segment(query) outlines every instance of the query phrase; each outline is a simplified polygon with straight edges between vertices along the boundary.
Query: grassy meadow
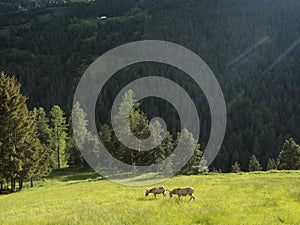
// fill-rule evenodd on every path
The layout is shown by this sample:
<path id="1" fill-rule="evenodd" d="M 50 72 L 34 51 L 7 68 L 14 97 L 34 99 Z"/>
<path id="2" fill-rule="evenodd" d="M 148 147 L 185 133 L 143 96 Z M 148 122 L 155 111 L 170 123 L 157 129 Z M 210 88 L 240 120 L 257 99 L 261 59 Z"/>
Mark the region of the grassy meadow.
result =
<path id="1" fill-rule="evenodd" d="M 176 176 L 159 184 L 170 189 L 185 186 L 194 186 L 196 200 L 191 202 L 187 196 L 180 201 L 176 197 L 171 199 L 160 195 L 155 199 L 152 194 L 145 198 L 144 187 L 132 187 L 116 184 L 103 179 L 92 171 L 68 170 L 56 171 L 50 176 L 42 181 L 36 182 L 34 188 L 26 188 L 18 193 L 6 195 L 0 195 L 0 224 L 161 224 L 165 225 L 186 224 L 276 224 L 300 224 L 300 171 L 277 171 L 253 173 L 225 174 L 213 174 L 193 176 Z"/>

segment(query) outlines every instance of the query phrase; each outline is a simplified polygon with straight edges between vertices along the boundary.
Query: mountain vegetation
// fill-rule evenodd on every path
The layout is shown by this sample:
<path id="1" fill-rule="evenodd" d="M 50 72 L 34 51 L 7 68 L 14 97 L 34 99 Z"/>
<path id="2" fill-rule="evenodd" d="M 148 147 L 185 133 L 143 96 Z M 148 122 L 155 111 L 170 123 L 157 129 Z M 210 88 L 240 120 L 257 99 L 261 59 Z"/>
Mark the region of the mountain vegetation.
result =
<path id="1" fill-rule="evenodd" d="M 300 35 L 299 1 L 295 0 L 255 0 L 251 1 L 231 0 L 226 1 L 216 0 L 141 0 L 56 1 L 60 4 L 53 4 L 49 1 L 27 0 L 0 0 L 0 71 L 5 71 L 1 76 L 4 88 L 0 90 L 1 102 L 6 102 L 5 108 L 10 106 L 5 90 L 17 93 L 18 111 L 1 112 L 1 133 L 8 126 L 8 118 L 17 121 L 9 129 L 20 132 L 20 136 L 13 140 L 5 139 L 4 133 L 0 137 L 1 160 L 13 157 L 11 161 L 1 162 L 0 178 L 15 181 L 20 178 L 35 179 L 33 162 L 56 167 L 86 165 L 72 138 L 71 128 L 67 126 L 71 113 L 74 91 L 84 71 L 98 56 L 115 47 L 133 41 L 152 39 L 170 41 L 189 48 L 201 57 L 211 68 L 218 80 L 225 96 L 228 111 L 226 136 L 221 151 L 210 168 L 228 173 L 234 164 L 234 171 L 250 170 L 249 159 L 254 156 L 263 169 L 287 168 L 285 163 L 289 156 L 290 149 L 297 149 L 291 141 L 289 148 L 285 140 L 293 139 L 295 143 L 300 143 L 300 48 L 297 41 Z M 111 107 L 115 97 L 126 84 L 138 78 L 151 75 L 163 76 L 177 82 L 190 94 L 198 110 L 201 127 L 199 146 L 204 150 L 210 134 L 210 115 L 207 101 L 201 90 L 191 78 L 178 69 L 162 64 L 148 62 L 126 67 L 116 73 L 107 83 L 99 96 L 95 113 L 98 129 L 104 142 L 112 149 L 112 155 L 116 148 L 124 149 L 115 141 L 110 119 Z M 147 135 L 147 123 L 152 117 L 159 116 L 163 118 L 168 126 L 168 135 L 163 145 L 165 153 L 159 155 L 160 151 L 153 151 L 146 161 L 161 160 L 172 151 L 181 130 L 180 123 L 176 110 L 165 100 L 154 98 L 148 98 L 140 102 L 132 117 L 134 121 L 141 121 L 137 136 Z M 146 163 L 133 152 L 124 161 L 134 164 Z M 95 141 L 94 137 L 81 130 L 86 135 L 84 141 Z M 194 158 L 197 163 L 203 154 L 199 149 Z M 31 162 L 25 162 L 23 158 L 27 154 L 34 158 Z M 22 142 L 26 136 L 30 136 L 26 145 Z M 7 113 L 14 113 L 25 116 L 21 118 Z M 108 18 L 104 20 L 98 19 L 104 15 Z M 193 163 L 188 167 L 194 171 Z M 4 74 L 14 75 L 14 79 Z M 35 151 L 36 155 L 25 150 Z"/>

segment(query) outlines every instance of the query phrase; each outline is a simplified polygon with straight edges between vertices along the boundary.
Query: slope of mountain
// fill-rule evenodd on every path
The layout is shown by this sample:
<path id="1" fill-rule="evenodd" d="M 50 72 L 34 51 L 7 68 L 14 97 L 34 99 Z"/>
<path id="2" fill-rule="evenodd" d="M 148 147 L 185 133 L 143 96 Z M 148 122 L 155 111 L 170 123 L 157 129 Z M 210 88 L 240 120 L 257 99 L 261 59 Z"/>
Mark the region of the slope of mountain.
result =
<path id="1" fill-rule="evenodd" d="M 9 15 L 1 14 L 0 23 L 0 33 L 1 53 L 0 70 L 15 75 L 23 85 L 23 90 L 29 97 L 30 106 L 45 106 L 47 110 L 54 104 L 61 104 L 69 113 L 74 91 L 82 73 L 92 61 L 108 50 L 119 45 L 133 41 L 147 39 L 156 39 L 174 42 L 189 48 L 202 57 L 214 72 L 220 83 L 226 99 L 228 110 L 228 126 L 223 148 L 213 166 L 227 172 L 235 161 L 241 162 L 242 168 L 246 169 L 251 155 L 255 154 L 265 167 L 268 159 L 277 157 L 285 138 L 292 137 L 300 143 L 300 46 L 297 41 L 300 35 L 300 2 L 296 0 L 264 0 L 243 1 L 239 0 L 206 0 L 202 1 L 192 0 L 100 0 L 93 2 L 51 7 L 34 8 Z M 133 79 L 153 73 L 162 73 L 173 79 L 189 91 L 199 109 L 201 120 L 201 144 L 203 149 L 208 139 L 210 127 L 210 117 L 205 98 L 195 84 L 183 74 L 171 68 L 151 65 L 141 65 L 136 68 L 128 68 L 121 71 L 123 79 L 112 79 L 100 96 L 98 104 L 98 124 L 107 123 L 110 107 L 115 96 L 124 85 Z M 142 103 L 144 111 L 150 116 L 161 110 L 174 135 L 179 128 L 177 113 L 164 103 L 151 99 Z M 96 18 L 104 14 L 109 18 L 105 21 L 101 21 Z M 1 0 L 1 11 L 4 4 L 13 4 L 13 2 Z"/>

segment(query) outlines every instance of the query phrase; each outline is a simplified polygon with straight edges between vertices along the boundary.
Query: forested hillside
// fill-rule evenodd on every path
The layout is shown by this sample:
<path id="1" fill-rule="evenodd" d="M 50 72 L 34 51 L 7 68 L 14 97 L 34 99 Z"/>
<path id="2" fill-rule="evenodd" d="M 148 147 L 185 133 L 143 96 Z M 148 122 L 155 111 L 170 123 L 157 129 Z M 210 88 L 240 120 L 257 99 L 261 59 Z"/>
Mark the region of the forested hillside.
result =
<path id="1" fill-rule="evenodd" d="M 48 113 L 52 106 L 58 104 L 70 115 L 74 91 L 81 76 L 90 63 L 103 53 L 119 45 L 133 41 L 148 39 L 166 40 L 185 46 L 199 55 L 210 67 L 218 79 L 226 99 L 228 114 L 227 132 L 222 149 L 212 167 L 228 172 L 235 161 L 240 162 L 242 169 L 247 170 L 250 156 L 255 154 L 265 169 L 269 158 L 277 158 L 285 139 L 292 137 L 300 143 L 300 46 L 299 42 L 300 32 L 300 2 L 296 0 L 254 0 L 250 1 L 234 0 L 103 0 L 74 2 L 66 1 L 61 4 L 40 4 L 44 1 L 1 1 L 0 26 L 0 71 L 15 75 L 22 85 L 22 90 L 29 98 L 29 108 L 43 106 Z M 200 148 L 204 149 L 209 136 L 210 126 L 210 116 L 207 103 L 201 91 L 194 82 L 183 73 L 171 67 L 154 63 L 144 63 L 121 70 L 109 81 L 99 97 L 97 112 L 98 127 L 105 123 L 110 124 L 109 118 L 111 105 L 115 97 L 121 88 L 132 80 L 142 76 L 159 75 L 167 77 L 175 81 L 187 90 L 196 104 L 201 121 Z M 180 127 L 177 114 L 170 104 L 160 100 L 150 98 L 142 102 L 141 107 L 149 118 L 158 114 L 166 120 L 170 133 L 175 136 Z M 5 10 L 3 6 L 10 7 L 14 4 L 19 7 Z M 103 15 L 107 16 L 107 20 L 98 20 Z"/>

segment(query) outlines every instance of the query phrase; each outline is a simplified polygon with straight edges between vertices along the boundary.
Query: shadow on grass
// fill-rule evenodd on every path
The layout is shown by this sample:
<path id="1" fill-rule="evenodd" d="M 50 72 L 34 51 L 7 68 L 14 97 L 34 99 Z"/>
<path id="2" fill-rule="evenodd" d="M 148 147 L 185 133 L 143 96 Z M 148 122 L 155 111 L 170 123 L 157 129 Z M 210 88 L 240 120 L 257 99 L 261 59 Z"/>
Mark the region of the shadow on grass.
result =
<path id="1" fill-rule="evenodd" d="M 51 179 L 55 179 L 61 181 L 67 181 L 65 182 L 72 181 L 76 181 L 89 180 L 93 181 L 93 180 L 97 181 L 100 180 L 104 180 L 105 178 L 100 175 L 92 169 L 88 168 L 66 168 L 62 169 L 59 169 L 53 170 L 49 176 L 47 178 Z"/>
<path id="2" fill-rule="evenodd" d="M 146 198 L 148 197 L 139 197 L 135 200 L 140 201 L 155 201 L 160 200 L 158 198 L 150 197 Z"/>
<path id="3" fill-rule="evenodd" d="M 158 173 L 146 173 L 142 174 L 128 173 L 117 173 L 119 174 L 115 174 L 110 178 L 117 179 L 133 179 L 141 181 L 151 179 L 158 179 L 163 178 L 163 175 L 162 175 Z"/>
<path id="4" fill-rule="evenodd" d="M 4 190 L 0 191 L 0 196 L 3 195 L 7 195 L 16 193 L 21 191 L 22 190 L 18 189 L 17 190 L 13 192 L 9 189 L 2 189 Z"/>

